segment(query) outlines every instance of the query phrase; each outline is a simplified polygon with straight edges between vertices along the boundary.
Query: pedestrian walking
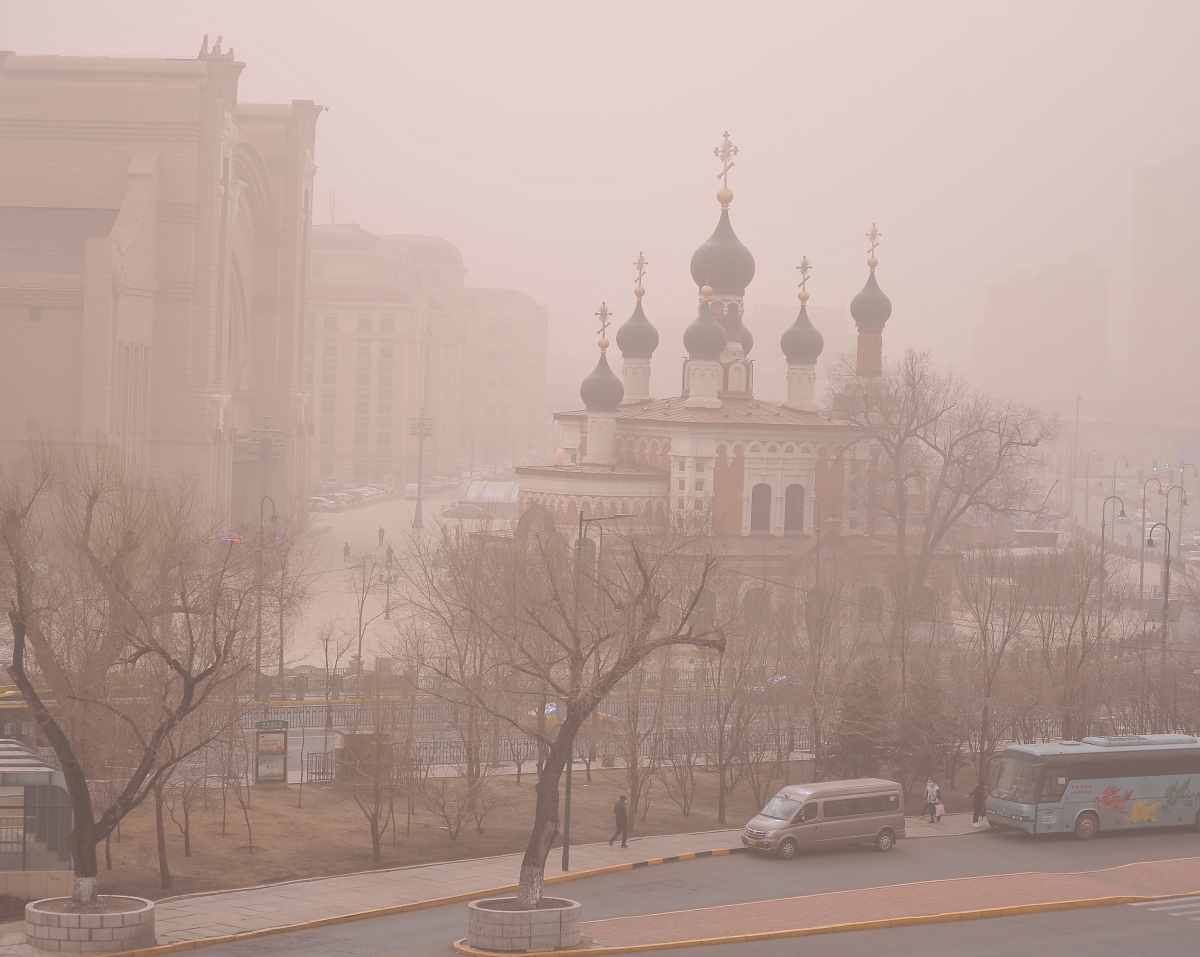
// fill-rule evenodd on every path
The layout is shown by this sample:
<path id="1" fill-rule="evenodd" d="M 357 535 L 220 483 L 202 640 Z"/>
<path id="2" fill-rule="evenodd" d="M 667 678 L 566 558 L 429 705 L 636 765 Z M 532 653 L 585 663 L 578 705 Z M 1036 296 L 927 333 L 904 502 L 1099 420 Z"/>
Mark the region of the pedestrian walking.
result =
<path id="1" fill-rule="evenodd" d="M 922 814 L 922 818 L 926 812 L 930 815 L 930 824 L 935 822 L 936 801 L 938 790 L 937 786 L 931 777 L 927 779 L 924 794 L 924 804 Z"/>
<path id="2" fill-rule="evenodd" d="M 378 530 L 378 543 L 379 547 L 383 547 L 385 543 L 385 530 L 383 526 L 380 526 Z"/>
<path id="3" fill-rule="evenodd" d="M 626 796 L 622 794 L 614 806 L 614 812 L 616 825 L 616 829 L 609 841 L 611 847 L 618 836 L 622 839 L 621 847 L 627 847 L 628 833 L 628 807 L 626 801 Z"/>
<path id="4" fill-rule="evenodd" d="M 343 557 L 344 563 L 348 563 L 350 559 L 351 551 L 348 541 L 343 546 Z"/>
<path id="5" fill-rule="evenodd" d="M 941 789 L 938 786 L 935 793 L 934 807 L 935 817 L 935 822 L 940 823 L 945 811 Z"/>
<path id="6" fill-rule="evenodd" d="M 982 826 L 982 819 L 985 815 L 985 805 L 987 792 L 984 784 L 981 780 L 972 792 L 968 795 L 971 799 L 972 803 L 973 827 L 978 828 Z"/>

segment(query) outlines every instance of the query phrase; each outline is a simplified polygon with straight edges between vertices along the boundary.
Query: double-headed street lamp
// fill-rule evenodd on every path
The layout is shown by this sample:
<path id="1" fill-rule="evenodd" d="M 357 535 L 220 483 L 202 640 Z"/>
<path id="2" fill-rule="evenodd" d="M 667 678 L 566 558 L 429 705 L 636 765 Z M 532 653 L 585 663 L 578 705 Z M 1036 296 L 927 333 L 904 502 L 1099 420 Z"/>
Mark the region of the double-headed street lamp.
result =
<path id="1" fill-rule="evenodd" d="M 426 438 L 433 434 L 433 419 L 423 406 L 418 415 L 411 418 L 410 425 L 410 434 L 418 439 L 418 458 L 417 495 L 413 523 L 413 529 L 423 529 L 422 499 L 423 485 L 423 445 Z"/>
<path id="2" fill-rule="evenodd" d="M 1187 504 L 1186 492 L 1182 485 L 1172 484 L 1164 492 L 1165 499 L 1164 508 L 1164 523 L 1169 524 L 1170 496 L 1172 491 L 1176 491 L 1180 492 L 1178 505 L 1179 515 L 1179 532 L 1176 538 L 1177 558 L 1179 557 L 1178 550 L 1182 533 L 1182 519 L 1183 509 Z"/>
<path id="3" fill-rule="evenodd" d="M 255 647 L 255 669 L 254 684 L 255 700 L 260 700 L 262 675 L 262 613 L 263 551 L 265 547 L 265 523 L 263 509 L 268 500 L 271 504 L 271 511 L 270 521 L 273 525 L 277 519 L 275 503 L 270 495 L 263 495 L 260 502 L 259 548 L 258 555 L 257 596 L 257 617 Z M 282 669 L 280 675 L 281 688 L 283 680 Z M 282 634 L 280 640 L 282 647 Z"/>
<path id="4" fill-rule="evenodd" d="M 634 517 L 631 513 L 619 513 L 614 515 L 585 518 L 580 507 L 578 536 L 575 546 L 575 567 L 574 571 L 575 613 L 577 619 L 581 596 L 583 551 L 586 529 L 590 524 Z M 562 872 L 569 871 L 570 839 L 570 820 L 572 785 L 572 770 L 574 762 L 574 739 L 569 746 L 566 765 L 563 825 Z M 597 574 L 599 570 L 599 559 L 602 554 L 603 527 L 600 523 L 600 546 L 597 553 Z"/>
<path id="5" fill-rule="evenodd" d="M 1139 573 L 1139 603 L 1144 597 L 1144 575 L 1146 539 L 1139 536 L 1141 545 L 1140 550 Z M 1159 494 L 1162 494 L 1162 483 L 1155 475 L 1143 481 L 1142 507 L 1139 521 L 1144 524 L 1147 515 L 1146 508 L 1147 485 L 1153 481 L 1158 485 Z"/>
<path id="6" fill-rule="evenodd" d="M 1171 539 L 1169 527 L 1164 523 L 1159 522 L 1151 526 L 1146 541 L 1147 546 L 1154 547 L 1153 534 L 1155 529 L 1162 527 L 1165 537 L 1164 548 L 1164 574 L 1163 578 L 1164 592 L 1161 623 L 1160 646 L 1160 653 L 1161 657 L 1160 666 L 1161 672 L 1165 677 L 1167 655 L 1169 647 L 1168 632 L 1170 577 L 1170 553 Z"/>

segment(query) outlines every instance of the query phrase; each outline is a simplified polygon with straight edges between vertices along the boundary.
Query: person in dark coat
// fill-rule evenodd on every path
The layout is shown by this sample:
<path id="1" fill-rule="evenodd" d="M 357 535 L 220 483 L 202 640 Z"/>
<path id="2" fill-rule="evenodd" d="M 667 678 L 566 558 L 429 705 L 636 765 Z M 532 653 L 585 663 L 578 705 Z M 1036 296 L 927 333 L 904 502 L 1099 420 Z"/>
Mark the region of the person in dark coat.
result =
<path id="1" fill-rule="evenodd" d="M 343 556 L 344 562 L 348 563 L 350 559 L 351 551 L 348 541 L 343 546 Z"/>
<path id="2" fill-rule="evenodd" d="M 611 847 L 618 836 L 622 839 L 621 847 L 627 847 L 628 833 L 628 808 L 625 795 L 621 795 L 614 806 L 614 812 L 616 825 L 616 829 L 609 842 Z"/>
<path id="3" fill-rule="evenodd" d="M 972 800 L 973 827 L 977 828 L 982 826 L 982 819 L 985 815 L 985 807 L 987 792 L 984 784 L 981 780 L 977 785 L 975 789 L 968 795 Z"/>

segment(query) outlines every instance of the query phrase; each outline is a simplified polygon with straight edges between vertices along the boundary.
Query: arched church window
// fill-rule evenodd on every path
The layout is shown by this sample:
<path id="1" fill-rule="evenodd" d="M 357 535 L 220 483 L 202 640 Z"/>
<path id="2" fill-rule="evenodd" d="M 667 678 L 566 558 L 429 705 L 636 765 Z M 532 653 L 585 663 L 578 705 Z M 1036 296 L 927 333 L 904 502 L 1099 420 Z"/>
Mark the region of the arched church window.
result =
<path id="1" fill-rule="evenodd" d="M 751 493 L 751 533 L 769 533 L 770 529 L 771 495 L 771 488 L 769 484 L 759 483 L 754 486 Z"/>
<path id="2" fill-rule="evenodd" d="M 803 533 L 804 497 L 805 490 L 801 484 L 791 484 L 786 488 L 784 506 L 784 531 L 788 533 Z"/>

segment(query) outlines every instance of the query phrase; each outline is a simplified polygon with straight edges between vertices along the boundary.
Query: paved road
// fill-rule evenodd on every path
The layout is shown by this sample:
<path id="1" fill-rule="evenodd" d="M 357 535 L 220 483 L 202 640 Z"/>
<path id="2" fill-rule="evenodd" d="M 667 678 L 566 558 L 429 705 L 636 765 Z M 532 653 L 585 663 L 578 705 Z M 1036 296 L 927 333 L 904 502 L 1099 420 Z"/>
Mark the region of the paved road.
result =
<path id="1" fill-rule="evenodd" d="M 1190 830 L 1152 835 L 1107 835 L 1087 844 L 1068 839 L 1036 841 L 1025 835 L 988 833 L 941 840 L 905 841 L 889 854 L 879 854 L 868 848 L 834 849 L 811 853 L 790 864 L 753 855 L 708 859 L 601 876 L 559 886 L 555 891 L 583 901 L 585 920 L 718 905 L 837 890 L 967 876 L 1028 871 L 1056 872 L 1097 869 L 1132 862 L 1200 855 L 1200 836 Z M 448 940 L 465 935 L 464 904 L 444 907 L 204 949 L 206 957 L 245 957 L 262 954 L 293 954 L 297 957 L 402 955 L 416 957 L 449 954 Z M 1132 910 L 1126 921 L 1149 922 L 1169 937 L 1175 924 L 1188 925 L 1195 954 L 1195 922 Z M 864 953 L 850 939 L 860 935 L 845 934 L 846 944 L 827 938 L 806 938 L 804 953 Z M 795 954 L 798 944 L 783 940 L 775 950 L 760 944 L 739 946 L 738 954 Z M 989 951 L 976 951 L 967 938 L 954 938 L 964 953 L 1051 953 L 1040 945 Z M 1102 908 L 1081 918 L 1083 926 L 1107 926 L 1114 908 Z M 910 935 L 914 941 L 930 941 L 920 935 L 939 931 L 934 929 L 877 932 Z M 912 953 L 949 952 L 949 947 L 922 951 L 916 942 Z M 986 920 L 976 940 L 991 939 Z M 1033 917 L 1005 920 L 1033 925 Z M 847 947 L 820 952 L 816 946 Z"/>

